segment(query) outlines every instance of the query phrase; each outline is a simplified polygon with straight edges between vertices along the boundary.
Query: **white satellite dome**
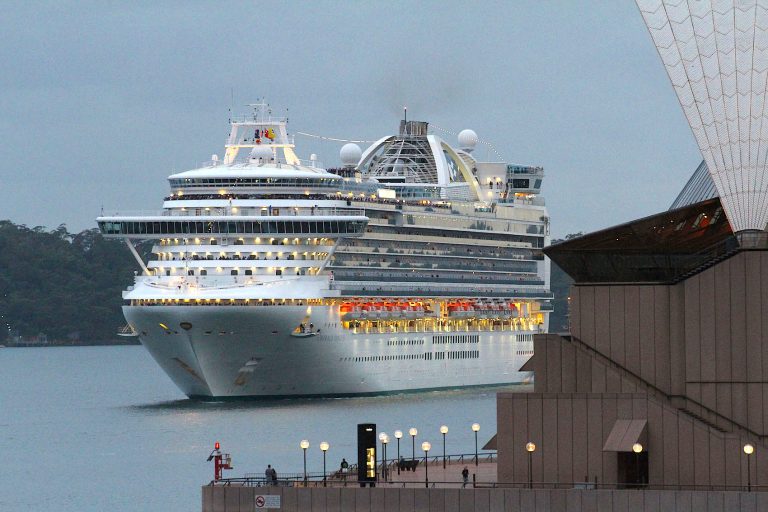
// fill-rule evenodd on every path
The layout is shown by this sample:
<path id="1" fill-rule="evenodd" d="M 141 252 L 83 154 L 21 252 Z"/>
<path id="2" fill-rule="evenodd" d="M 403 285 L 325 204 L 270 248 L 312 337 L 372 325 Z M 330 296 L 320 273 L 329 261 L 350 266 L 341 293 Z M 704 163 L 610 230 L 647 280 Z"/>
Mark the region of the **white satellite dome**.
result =
<path id="1" fill-rule="evenodd" d="M 261 159 L 266 162 L 270 161 L 273 157 L 273 153 L 271 147 L 261 146 L 255 146 L 250 153 L 250 158 L 254 160 Z"/>
<path id="2" fill-rule="evenodd" d="M 473 149 L 476 145 L 478 141 L 478 137 L 475 131 L 468 129 L 463 129 L 458 135 L 458 139 L 459 147 L 463 149 Z"/>
<path id="3" fill-rule="evenodd" d="M 362 151 L 360 147 L 356 144 L 352 143 L 348 143 L 343 146 L 340 151 L 340 158 L 344 166 L 352 166 L 357 165 L 360 160 L 362 155 Z"/>

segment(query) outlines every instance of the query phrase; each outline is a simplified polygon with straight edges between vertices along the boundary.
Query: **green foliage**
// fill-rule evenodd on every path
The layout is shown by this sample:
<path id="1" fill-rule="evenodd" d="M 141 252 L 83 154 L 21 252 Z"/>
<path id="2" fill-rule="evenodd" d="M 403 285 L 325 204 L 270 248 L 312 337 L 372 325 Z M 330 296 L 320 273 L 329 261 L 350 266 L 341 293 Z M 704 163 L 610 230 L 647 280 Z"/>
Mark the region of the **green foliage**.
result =
<path id="1" fill-rule="evenodd" d="M 115 338 L 118 327 L 124 324 L 121 308 L 121 293 L 133 280 L 133 272 L 139 267 L 122 241 L 104 239 L 96 228 L 75 234 L 69 233 L 63 224 L 50 232 L 41 227 L 30 228 L 7 221 L 0 221 L 0 315 L 1 323 L 0 340 L 7 336 L 9 327 L 14 334 L 29 337 L 44 333 L 51 340 L 80 339 L 84 341 L 102 341 Z"/>

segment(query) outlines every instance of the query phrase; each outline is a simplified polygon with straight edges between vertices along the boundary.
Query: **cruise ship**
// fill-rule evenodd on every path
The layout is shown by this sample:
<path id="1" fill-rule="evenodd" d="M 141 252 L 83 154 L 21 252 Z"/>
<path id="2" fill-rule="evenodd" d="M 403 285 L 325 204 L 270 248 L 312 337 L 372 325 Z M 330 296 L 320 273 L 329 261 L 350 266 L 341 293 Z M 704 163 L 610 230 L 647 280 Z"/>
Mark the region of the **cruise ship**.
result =
<path id="1" fill-rule="evenodd" d="M 129 328 L 174 382 L 190 398 L 347 396 L 520 383 L 532 376 L 521 368 L 533 353 L 532 335 L 547 330 L 552 296 L 549 287 L 549 264 L 541 250 L 549 241 L 549 219 L 540 190 L 544 173 L 541 167 L 479 161 L 472 155 L 479 139 L 471 129 L 460 132 L 456 148 L 431 131 L 427 122 L 402 120 L 397 134 L 380 139 L 363 152 L 355 143 L 341 147 L 342 168 L 325 170 L 313 154 L 308 162 L 299 159 L 285 118 L 275 117 L 263 102 L 246 116 L 232 120 L 223 158 L 216 156 L 200 167 L 168 176 L 170 190 L 160 211 L 104 214 L 96 220 L 104 237 L 124 239 L 139 265 L 133 285 L 123 292 L 123 311 Z M 153 244 L 145 263 L 136 247 L 141 240 Z"/>

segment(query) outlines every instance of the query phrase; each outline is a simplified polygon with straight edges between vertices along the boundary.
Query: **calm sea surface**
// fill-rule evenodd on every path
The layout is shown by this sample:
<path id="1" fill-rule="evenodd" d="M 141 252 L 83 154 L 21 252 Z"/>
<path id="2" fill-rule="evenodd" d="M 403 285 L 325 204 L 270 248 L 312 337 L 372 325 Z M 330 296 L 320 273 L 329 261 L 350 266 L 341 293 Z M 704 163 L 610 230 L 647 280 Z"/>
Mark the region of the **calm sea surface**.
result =
<path id="1" fill-rule="evenodd" d="M 298 444 L 304 437 L 312 443 L 308 453 L 308 471 L 322 472 L 322 453 L 318 447 L 320 441 L 329 441 L 328 466 L 335 469 L 342 457 L 355 461 L 356 423 L 372 422 L 388 433 L 418 427 L 417 450 L 422 440 L 432 441 L 434 454 L 442 453 L 439 425 L 448 424 L 447 449 L 448 453 L 470 453 L 475 449 L 470 424 L 479 421 L 481 447 L 495 432 L 495 393 L 500 389 L 422 393 L 370 398 L 227 402 L 203 402 L 186 400 L 142 347 L 0 348 L 0 511 L 148 511 L 191 512 L 200 510 L 200 485 L 212 480 L 213 466 L 205 461 L 216 439 L 233 457 L 233 477 L 248 472 L 262 473 L 267 464 L 273 464 L 279 472 L 302 472 L 302 454 Z M 401 451 L 410 456 L 410 438 L 401 440 Z M 387 454 L 394 456 L 397 447 L 392 444 Z"/>

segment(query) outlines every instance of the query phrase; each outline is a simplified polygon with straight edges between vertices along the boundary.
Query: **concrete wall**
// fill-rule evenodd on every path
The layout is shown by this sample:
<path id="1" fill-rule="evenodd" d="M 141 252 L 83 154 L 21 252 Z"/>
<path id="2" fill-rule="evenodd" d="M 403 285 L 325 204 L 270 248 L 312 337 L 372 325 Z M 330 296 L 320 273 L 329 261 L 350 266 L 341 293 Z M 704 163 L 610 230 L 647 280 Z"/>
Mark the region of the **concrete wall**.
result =
<path id="1" fill-rule="evenodd" d="M 571 332 L 576 337 L 669 395 L 685 396 L 762 436 L 768 435 L 768 251 L 744 251 L 676 285 L 576 285 L 571 292 Z"/>
<path id="2" fill-rule="evenodd" d="M 768 484 L 768 251 L 743 251 L 676 285 L 577 285 L 571 292 L 572 338 L 549 335 L 535 336 L 534 359 L 526 365 L 535 371 L 534 394 L 498 394 L 498 482 L 525 482 L 528 478 L 526 443 L 533 440 L 538 446 L 533 459 L 533 481 L 569 483 L 587 480 L 614 483 L 619 480 L 617 453 L 601 451 L 616 419 L 647 419 L 649 477 L 651 485 L 718 486 L 739 486 L 747 484 L 747 458 L 741 449 L 746 442 L 754 445 L 751 482 Z"/>
<path id="3" fill-rule="evenodd" d="M 614 484 L 618 481 L 617 452 L 603 452 L 603 448 L 616 419 L 648 419 L 646 447 L 649 455 L 649 481 L 650 485 L 715 486 L 747 486 L 747 456 L 741 450 L 748 440 L 734 434 L 721 432 L 702 423 L 670 406 L 643 393 L 499 393 L 497 399 L 498 429 L 497 436 L 499 485 L 506 483 L 523 483 L 529 480 L 526 442 L 532 441 L 538 446 L 532 457 L 533 481 L 541 483 L 598 481 L 603 484 Z M 755 443 L 755 452 L 751 457 L 752 485 L 768 484 L 768 449 Z"/>
<path id="4" fill-rule="evenodd" d="M 462 489 L 330 488 L 326 489 L 222 487 L 204 486 L 202 490 L 202 512 L 254 512 L 254 494 L 281 494 L 282 512 L 599 512 L 679 512 L 756 512 L 768 510 L 768 493 L 723 492 L 571 490 L 483 489 Z"/>

